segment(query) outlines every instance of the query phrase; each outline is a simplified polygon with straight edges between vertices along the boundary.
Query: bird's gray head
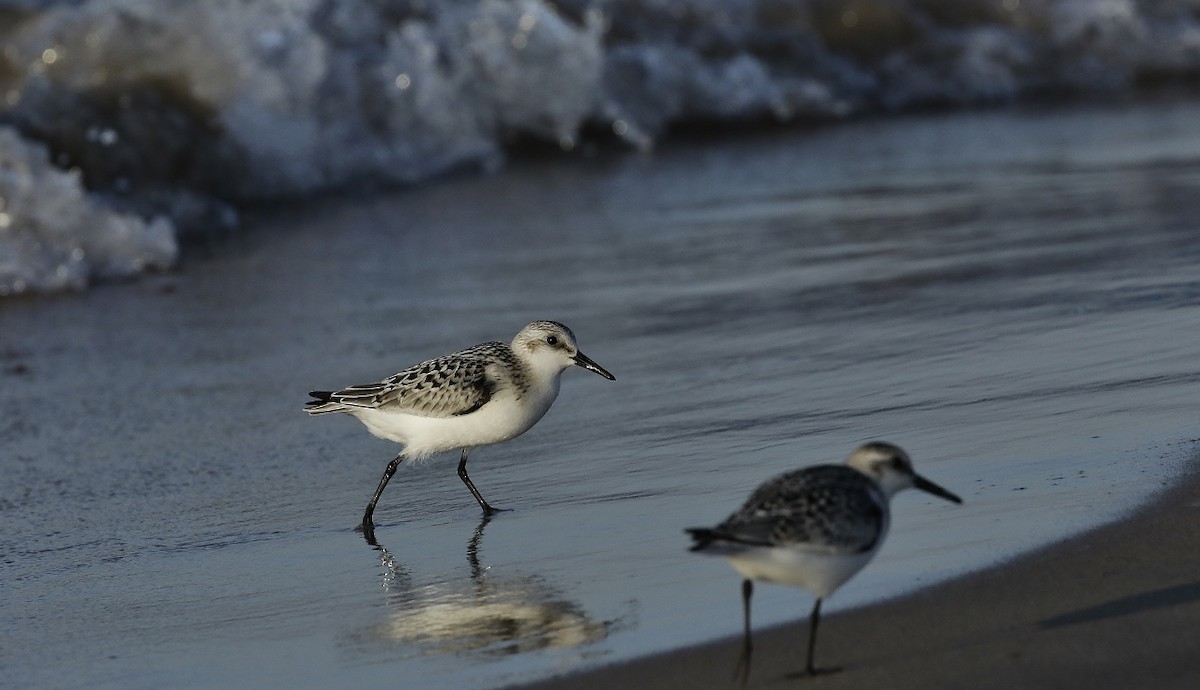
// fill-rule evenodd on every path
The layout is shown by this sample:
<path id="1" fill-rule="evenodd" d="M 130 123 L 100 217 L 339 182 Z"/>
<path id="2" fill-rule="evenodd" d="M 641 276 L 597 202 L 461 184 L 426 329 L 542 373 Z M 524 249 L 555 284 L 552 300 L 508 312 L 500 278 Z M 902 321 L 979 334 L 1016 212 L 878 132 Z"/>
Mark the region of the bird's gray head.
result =
<path id="1" fill-rule="evenodd" d="M 586 356 L 579 350 L 573 332 L 563 324 L 553 321 L 536 321 L 524 327 L 515 337 L 512 343 L 513 350 L 528 358 L 534 367 L 556 374 L 573 365 L 590 370 L 610 380 L 615 380 L 614 376 Z"/>
<path id="2" fill-rule="evenodd" d="M 962 502 L 959 497 L 917 474 L 907 453 L 897 446 L 882 442 L 873 442 L 862 445 L 847 458 L 847 464 L 874 479 L 889 498 L 899 491 L 909 488 L 915 488 L 956 503 Z"/>

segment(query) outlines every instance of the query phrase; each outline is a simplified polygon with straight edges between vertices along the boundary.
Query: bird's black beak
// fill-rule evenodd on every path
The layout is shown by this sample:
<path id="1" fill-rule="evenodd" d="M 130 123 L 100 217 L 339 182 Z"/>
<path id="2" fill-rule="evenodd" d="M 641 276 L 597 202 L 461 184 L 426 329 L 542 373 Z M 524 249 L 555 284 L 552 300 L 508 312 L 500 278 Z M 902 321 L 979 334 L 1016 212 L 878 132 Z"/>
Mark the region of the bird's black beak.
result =
<path id="1" fill-rule="evenodd" d="M 919 475 L 913 475 L 913 486 L 918 489 L 928 493 L 958 504 L 962 503 L 961 498 L 932 482 Z"/>
<path id="2" fill-rule="evenodd" d="M 615 376 L 610 373 L 581 352 L 577 352 L 573 359 L 574 363 L 579 366 L 600 375 L 609 380 L 615 380 Z"/>

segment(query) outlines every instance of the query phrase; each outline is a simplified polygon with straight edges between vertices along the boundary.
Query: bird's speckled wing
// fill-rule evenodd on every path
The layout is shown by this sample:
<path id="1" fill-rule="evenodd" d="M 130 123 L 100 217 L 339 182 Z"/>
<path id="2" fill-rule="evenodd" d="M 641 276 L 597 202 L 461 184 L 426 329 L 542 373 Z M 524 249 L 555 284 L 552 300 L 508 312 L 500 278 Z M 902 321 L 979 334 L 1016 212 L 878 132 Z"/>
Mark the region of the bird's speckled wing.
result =
<path id="1" fill-rule="evenodd" d="M 467 414 L 476 410 L 489 401 L 500 383 L 489 369 L 489 365 L 515 368 L 517 364 L 509 346 L 499 342 L 487 342 L 457 353 L 429 360 L 399 372 L 377 383 L 352 386 L 330 394 L 329 401 L 348 408 L 372 408 L 430 417 L 447 417 Z"/>
<path id="2" fill-rule="evenodd" d="M 874 547 L 882 535 L 886 519 L 887 499 L 874 483 L 862 473 L 843 465 L 823 465 L 803 469 L 779 476 L 761 485 L 741 508 L 713 531 L 718 539 L 763 546 L 807 546 L 835 553 L 851 553 L 867 551 Z"/>

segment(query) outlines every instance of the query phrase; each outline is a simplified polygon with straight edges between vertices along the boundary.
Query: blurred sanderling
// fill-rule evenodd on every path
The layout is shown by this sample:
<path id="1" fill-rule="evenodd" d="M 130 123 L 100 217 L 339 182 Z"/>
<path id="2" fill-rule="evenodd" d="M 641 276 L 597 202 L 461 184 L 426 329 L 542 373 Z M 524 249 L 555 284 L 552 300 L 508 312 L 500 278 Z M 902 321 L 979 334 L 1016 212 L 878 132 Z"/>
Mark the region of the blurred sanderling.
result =
<path id="1" fill-rule="evenodd" d="M 750 605 L 754 579 L 806 588 L 817 597 L 811 612 L 806 670 L 809 675 L 818 673 L 813 661 L 821 602 L 867 564 L 878 551 L 889 529 L 891 496 L 904 489 L 915 488 L 959 504 L 962 499 L 915 473 L 908 455 L 897 446 L 878 442 L 865 444 L 849 456 L 844 465 L 820 465 L 789 472 L 769 480 L 757 488 L 741 508 L 716 527 L 687 529 L 695 541 L 690 550 L 724 556 L 743 577 L 744 637 L 739 674 L 746 678 L 751 650 Z"/>
<path id="2" fill-rule="evenodd" d="M 388 465 L 363 515 L 361 527 L 369 535 L 373 526 L 372 515 L 381 493 L 403 460 L 423 458 L 438 452 L 462 449 L 457 472 L 487 516 L 495 512 L 472 483 L 465 468 L 471 449 L 511 439 L 530 429 L 547 412 L 559 393 L 561 372 L 574 364 L 614 381 L 615 377 L 579 351 L 574 334 L 568 327 L 554 321 L 536 321 L 522 328 L 510 344 L 489 342 L 417 364 L 376 383 L 352 386 L 335 392 L 313 391 L 305 409 L 312 415 L 343 411 L 359 419 L 374 436 L 403 444 L 404 448 Z"/>

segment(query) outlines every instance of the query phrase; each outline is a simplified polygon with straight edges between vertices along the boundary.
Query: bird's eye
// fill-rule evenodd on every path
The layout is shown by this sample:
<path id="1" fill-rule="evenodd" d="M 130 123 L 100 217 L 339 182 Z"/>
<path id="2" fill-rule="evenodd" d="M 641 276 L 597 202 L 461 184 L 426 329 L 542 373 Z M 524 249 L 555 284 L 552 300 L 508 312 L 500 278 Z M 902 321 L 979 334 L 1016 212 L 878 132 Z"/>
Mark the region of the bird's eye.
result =
<path id="1" fill-rule="evenodd" d="M 546 343 L 552 346 L 555 346 L 559 344 L 559 340 L 557 336 L 553 335 L 549 335 L 546 339 Z"/>

